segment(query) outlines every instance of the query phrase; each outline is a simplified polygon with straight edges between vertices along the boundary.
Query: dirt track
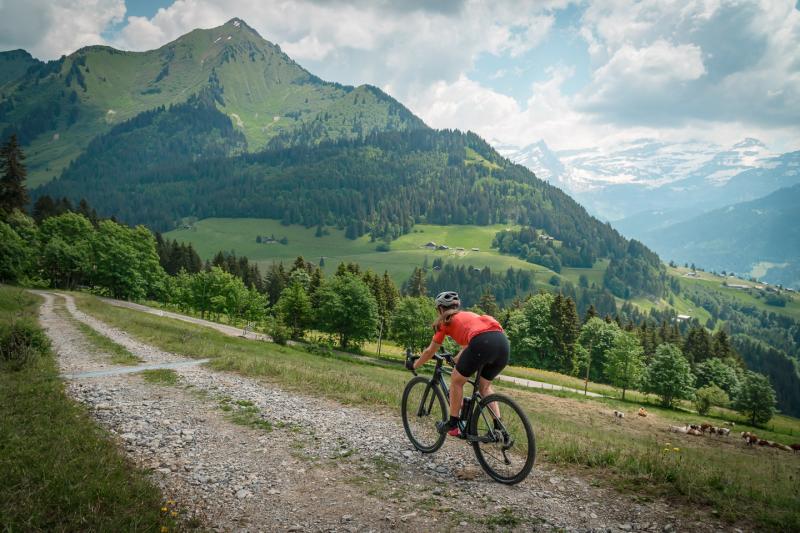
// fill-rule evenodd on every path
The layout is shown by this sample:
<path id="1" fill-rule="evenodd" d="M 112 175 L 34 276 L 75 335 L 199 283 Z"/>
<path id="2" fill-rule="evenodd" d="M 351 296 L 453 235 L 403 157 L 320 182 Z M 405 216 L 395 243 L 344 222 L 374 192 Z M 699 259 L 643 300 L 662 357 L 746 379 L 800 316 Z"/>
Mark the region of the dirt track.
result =
<path id="1" fill-rule="evenodd" d="M 196 516 L 207 527 L 223 530 L 272 531 L 484 531 L 492 527 L 502 530 L 536 531 L 562 528 L 569 530 L 642 530 L 657 531 L 716 530 L 721 526 L 693 512 L 680 511 L 666 502 L 637 503 L 629 496 L 591 486 L 586 480 L 561 470 L 538 465 L 526 481 L 511 488 L 494 483 L 476 468 L 473 453 L 462 441 L 450 442 L 434 456 L 422 456 L 408 445 L 399 417 L 376 413 L 321 398 L 288 393 L 275 384 L 196 366 L 175 367 L 180 382 L 171 386 L 147 383 L 136 373 L 69 380 L 70 395 L 86 405 L 97 420 L 119 437 L 120 446 L 138 463 L 150 469 L 167 497 L 176 500 L 185 517 Z M 40 293 L 45 297 L 40 318 L 55 346 L 63 372 L 75 373 L 110 368 L 105 355 L 94 351 L 68 317 L 81 321 L 125 347 L 147 363 L 183 362 L 187 359 L 154 348 L 77 310 L 71 296 Z M 259 427 L 247 427 L 231 422 L 232 415 L 246 416 Z M 55 310 L 63 307 L 69 315 Z"/>

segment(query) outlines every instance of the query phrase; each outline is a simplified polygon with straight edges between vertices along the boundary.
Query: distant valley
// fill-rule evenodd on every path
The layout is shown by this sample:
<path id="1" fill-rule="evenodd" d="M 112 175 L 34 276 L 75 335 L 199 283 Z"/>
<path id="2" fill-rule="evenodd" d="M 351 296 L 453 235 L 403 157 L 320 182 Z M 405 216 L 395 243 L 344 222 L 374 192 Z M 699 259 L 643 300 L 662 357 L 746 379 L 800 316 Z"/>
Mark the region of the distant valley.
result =
<path id="1" fill-rule="evenodd" d="M 791 226 L 771 226 L 772 235 L 761 233 L 761 239 L 784 243 L 767 256 L 760 254 L 761 247 L 753 241 L 744 249 L 721 235 L 714 239 L 686 241 L 674 236 L 689 234 L 684 228 L 703 228 L 712 210 L 725 208 L 730 212 L 740 212 L 739 204 L 763 198 L 776 191 L 800 183 L 800 152 L 774 154 L 757 139 L 746 139 L 727 149 L 700 143 L 671 144 L 649 140 L 642 140 L 621 146 L 614 152 L 584 151 L 554 152 L 542 141 L 520 148 L 500 145 L 499 149 L 506 156 L 530 168 L 540 176 L 567 191 L 596 216 L 608 220 L 627 237 L 635 238 L 652 247 L 667 260 L 695 263 L 709 269 L 726 270 L 758 277 L 765 281 L 800 287 L 800 277 L 794 262 L 800 250 L 787 233 Z M 765 201 L 760 212 L 769 213 L 771 202 Z M 782 219 L 786 215 L 782 211 L 774 216 Z"/>

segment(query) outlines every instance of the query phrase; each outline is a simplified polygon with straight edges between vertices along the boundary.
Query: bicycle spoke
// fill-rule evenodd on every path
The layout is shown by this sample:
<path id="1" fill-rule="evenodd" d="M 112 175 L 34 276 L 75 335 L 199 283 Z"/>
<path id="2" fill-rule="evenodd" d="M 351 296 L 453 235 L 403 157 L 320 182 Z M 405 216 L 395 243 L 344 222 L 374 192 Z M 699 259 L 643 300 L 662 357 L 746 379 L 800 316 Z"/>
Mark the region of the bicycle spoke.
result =
<path id="1" fill-rule="evenodd" d="M 495 479 L 505 483 L 517 483 L 526 476 L 532 467 L 535 456 L 535 443 L 532 431 L 522 410 L 508 398 L 501 395 L 493 395 L 491 403 L 481 405 L 473 420 L 475 434 L 477 439 L 472 443 L 481 466 Z M 500 413 L 500 417 L 490 408 L 495 407 Z"/>

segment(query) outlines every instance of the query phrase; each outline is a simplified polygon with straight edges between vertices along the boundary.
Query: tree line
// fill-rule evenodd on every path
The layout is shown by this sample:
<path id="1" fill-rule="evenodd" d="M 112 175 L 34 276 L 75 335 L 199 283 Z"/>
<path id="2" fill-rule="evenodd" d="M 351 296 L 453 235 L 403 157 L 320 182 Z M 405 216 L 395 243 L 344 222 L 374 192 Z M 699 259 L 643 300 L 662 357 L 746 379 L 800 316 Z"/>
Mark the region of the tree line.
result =
<path id="1" fill-rule="evenodd" d="M 184 311 L 220 319 L 224 314 L 230 323 L 245 321 L 263 324 L 276 341 L 302 337 L 310 329 L 333 335 L 341 348 L 348 348 L 379 335 L 417 346 L 428 340 L 433 303 L 426 299 L 428 280 L 420 268 L 416 270 L 401 295 L 387 274 L 377 275 L 354 264 L 341 264 L 335 275 L 326 280 L 319 266 L 298 258 L 289 269 L 274 263 L 263 277 L 246 259 L 220 253 L 202 267 L 195 251 L 188 247 L 156 236 L 142 226 L 132 228 L 111 220 L 90 220 L 86 215 L 69 211 L 36 221 L 18 210 L 28 202 L 24 185 L 24 158 L 18 145 L 11 141 L 2 148 L 3 174 L 0 178 L 0 243 L 0 281 L 68 288 L 86 286 L 104 294 L 127 299 L 153 298 Z M 635 323 L 636 310 L 623 307 L 616 317 L 598 318 L 595 306 L 590 305 L 582 321 L 572 296 L 545 292 L 515 300 L 501 310 L 491 289 L 472 294 L 465 288 L 482 283 L 497 284 L 497 288 L 515 292 L 532 287 L 532 276 L 511 270 L 501 277 L 489 271 L 438 265 L 440 278 L 430 277 L 432 288 L 437 283 L 455 284 L 470 299 L 478 297 L 472 309 L 498 315 L 514 345 L 513 363 L 587 376 L 595 381 L 611 383 L 625 391 L 635 387 L 658 394 L 665 406 L 692 395 L 695 385 L 702 385 L 694 395 L 699 403 L 726 405 L 732 396 L 736 405 L 756 423 L 766 422 L 774 410 L 775 395 L 767 379 L 745 371 L 723 329 L 711 336 L 698 322 L 682 328 L 673 320 L 662 320 L 660 328 L 652 327 L 647 319 Z M 170 276 L 165 267 L 178 271 Z"/>

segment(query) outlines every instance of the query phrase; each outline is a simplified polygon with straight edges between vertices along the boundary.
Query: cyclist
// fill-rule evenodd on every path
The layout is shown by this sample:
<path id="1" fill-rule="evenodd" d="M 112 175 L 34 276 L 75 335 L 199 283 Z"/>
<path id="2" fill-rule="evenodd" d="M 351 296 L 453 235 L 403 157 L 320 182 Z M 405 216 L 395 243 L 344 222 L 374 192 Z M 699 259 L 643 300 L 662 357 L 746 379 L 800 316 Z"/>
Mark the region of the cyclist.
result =
<path id="1" fill-rule="evenodd" d="M 449 336 L 460 345 L 461 349 L 455 358 L 456 364 L 451 376 L 450 397 L 450 416 L 448 422 L 438 422 L 437 427 L 441 433 L 446 433 L 451 436 L 459 436 L 460 432 L 458 424 L 463 395 L 463 387 L 469 377 L 482 367 L 479 389 L 483 398 L 493 393 L 491 382 L 508 363 L 510 350 L 509 342 L 497 319 L 488 315 L 480 315 L 460 309 L 460 299 L 455 291 L 445 291 L 436 296 L 435 301 L 438 316 L 433 325 L 434 335 L 430 344 L 416 361 L 409 360 L 408 364 L 409 368 L 417 369 L 431 359 L 443 343 L 445 336 Z M 490 407 L 499 420 L 500 415 L 498 406 L 493 403 Z"/>

